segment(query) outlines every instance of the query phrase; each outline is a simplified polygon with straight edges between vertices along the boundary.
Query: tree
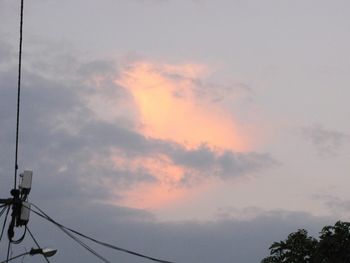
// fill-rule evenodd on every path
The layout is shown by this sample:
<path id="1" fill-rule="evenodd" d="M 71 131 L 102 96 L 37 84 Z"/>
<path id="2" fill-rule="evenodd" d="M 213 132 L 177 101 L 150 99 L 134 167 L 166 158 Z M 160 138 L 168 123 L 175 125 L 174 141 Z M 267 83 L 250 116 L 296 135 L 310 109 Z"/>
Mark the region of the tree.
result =
<path id="1" fill-rule="evenodd" d="M 261 263 L 343 263 L 350 262 L 350 223 L 338 221 L 334 226 L 325 226 L 320 233 L 319 239 L 318 240 L 308 235 L 306 230 L 302 229 L 288 235 L 287 239 L 285 241 L 275 242 L 270 246 L 270 255 L 262 260 Z"/>
<path id="2" fill-rule="evenodd" d="M 334 226 L 328 226 L 324 227 L 320 233 L 320 238 L 315 256 L 315 262 L 326 263 L 339 263 L 350 262 L 350 223 L 338 221 Z"/>
<path id="3" fill-rule="evenodd" d="M 270 246 L 270 256 L 262 260 L 262 263 L 270 263 L 275 262 L 282 263 L 310 263 L 315 250 L 317 245 L 317 240 L 307 235 L 307 230 L 301 229 L 294 233 L 291 233 L 285 241 L 275 242 Z"/>

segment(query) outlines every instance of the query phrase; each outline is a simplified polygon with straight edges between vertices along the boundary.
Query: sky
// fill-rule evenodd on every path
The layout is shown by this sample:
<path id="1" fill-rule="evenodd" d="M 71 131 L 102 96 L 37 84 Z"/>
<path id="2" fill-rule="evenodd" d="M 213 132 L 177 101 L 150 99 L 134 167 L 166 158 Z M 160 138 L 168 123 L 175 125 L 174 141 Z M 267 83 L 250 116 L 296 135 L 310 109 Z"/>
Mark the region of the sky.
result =
<path id="1" fill-rule="evenodd" d="M 349 190 L 350 126 L 349 122 L 350 72 L 349 1 L 303 0 L 216 0 L 101 0 L 26 0 L 24 10 L 23 62 L 19 144 L 19 170 L 33 170 L 34 174 L 30 200 L 63 224 L 123 247 L 177 262 L 236 262 L 249 263 L 258 262 L 267 254 L 271 243 L 285 238 L 291 232 L 304 227 L 316 236 L 324 225 L 340 220 L 349 221 L 350 195 Z M 19 1 L 0 0 L 0 196 L 6 198 L 13 183 L 16 112 L 19 27 Z M 60 250 L 51 262 L 98 262 L 98 260 L 70 241 L 52 226 L 31 215 L 30 226 L 42 244 L 56 247 Z M 101 249 L 101 253 L 117 262 L 147 262 L 134 257 Z M 13 256 L 34 245 L 26 239 L 25 244 L 13 247 Z M 1 259 L 5 257 L 5 246 L 3 241 L 0 248 Z M 35 259 L 25 258 L 29 263 Z"/>

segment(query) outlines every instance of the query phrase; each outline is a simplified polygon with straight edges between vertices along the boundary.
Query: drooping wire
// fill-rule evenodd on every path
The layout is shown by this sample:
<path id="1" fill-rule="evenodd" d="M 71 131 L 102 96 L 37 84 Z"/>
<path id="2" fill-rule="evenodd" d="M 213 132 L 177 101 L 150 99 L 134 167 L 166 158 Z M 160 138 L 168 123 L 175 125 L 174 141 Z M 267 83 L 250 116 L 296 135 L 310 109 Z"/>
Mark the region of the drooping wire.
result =
<path id="1" fill-rule="evenodd" d="M 39 244 L 32 233 L 26 225 L 25 227 L 26 229 L 30 235 L 36 245 L 40 250 L 41 248 Z M 43 252 L 42 254 L 45 259 L 47 263 L 51 263 L 50 262 L 47 257 Z"/>
<path id="2" fill-rule="evenodd" d="M 0 242 L 3 236 L 4 231 L 6 226 L 7 218 L 10 210 L 10 206 L 8 206 L 4 221 L 0 236 Z"/>
<path id="3" fill-rule="evenodd" d="M 102 256 L 100 255 L 94 250 L 79 239 L 75 237 L 71 234 L 63 229 L 60 229 L 64 232 L 75 241 L 80 244 L 80 245 L 86 249 L 91 253 L 95 255 L 95 256 L 99 258 L 106 263 L 111 263 L 110 261 L 106 259 Z M 39 248 L 40 248 L 39 244 L 38 244 L 33 235 L 29 230 L 28 227 L 27 229 L 31 236 L 34 241 L 38 247 Z M 49 261 L 47 257 L 43 254 L 47 262 L 49 263 Z"/>
<path id="4" fill-rule="evenodd" d="M 11 237 L 10 240 L 13 244 L 20 244 L 24 239 L 26 235 L 27 229 L 28 228 L 25 228 L 23 233 L 21 237 L 19 239 L 15 240 L 14 241 Z"/>
<path id="5" fill-rule="evenodd" d="M 21 77 L 22 57 L 22 52 L 23 32 L 23 16 L 24 4 L 24 0 L 21 0 L 20 21 L 20 33 L 19 50 L 18 71 L 17 92 L 17 109 L 16 130 L 16 136 L 15 157 L 15 163 L 14 184 L 14 189 L 16 189 L 17 183 L 18 159 L 18 155 L 19 135 L 19 128 L 20 120 L 19 116 L 20 110 L 20 102 L 21 82 Z"/>
<path id="6" fill-rule="evenodd" d="M 57 227 L 67 235 L 88 251 L 101 260 L 106 263 L 111 263 L 111 262 L 102 256 L 97 252 L 89 246 L 83 242 L 83 241 L 76 237 L 68 231 L 60 226 L 55 224 L 56 226 Z M 50 221 L 46 216 L 39 213 L 33 210 L 29 207 L 28 207 L 31 211 L 40 216 Z"/>
<path id="7" fill-rule="evenodd" d="M 62 227 L 58 225 L 56 225 L 58 228 L 75 241 L 84 248 L 97 257 L 106 263 L 111 263 L 111 262 L 99 254 L 93 249 L 86 244 L 81 240 L 73 235 L 65 229 Z"/>
<path id="8" fill-rule="evenodd" d="M 31 203 L 31 205 L 37 209 L 40 213 L 37 212 L 31 209 L 34 213 L 45 219 L 49 221 L 63 230 L 69 231 L 73 233 L 91 241 L 100 245 L 116 250 L 136 256 L 160 263 L 175 263 L 173 262 L 156 258 L 152 257 L 133 251 L 116 246 L 105 242 L 100 241 L 94 238 L 88 236 L 70 228 L 66 227 L 59 223 L 54 220 L 50 217 L 42 210 L 37 206 L 36 205 Z"/>

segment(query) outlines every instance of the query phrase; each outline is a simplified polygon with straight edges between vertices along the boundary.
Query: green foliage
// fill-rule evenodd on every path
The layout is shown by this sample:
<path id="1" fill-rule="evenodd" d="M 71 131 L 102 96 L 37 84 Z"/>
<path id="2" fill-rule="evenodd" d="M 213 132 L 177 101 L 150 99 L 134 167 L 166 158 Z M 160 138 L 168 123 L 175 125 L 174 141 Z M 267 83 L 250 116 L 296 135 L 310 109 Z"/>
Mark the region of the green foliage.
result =
<path id="1" fill-rule="evenodd" d="M 338 221 L 334 226 L 327 226 L 323 228 L 320 234 L 320 240 L 318 244 L 318 248 L 316 252 L 315 258 L 315 262 L 326 263 L 339 263 L 350 262 L 350 223 L 346 222 L 342 222 Z"/>
<path id="2" fill-rule="evenodd" d="M 270 246 L 270 255 L 262 260 L 261 263 L 343 263 L 350 262 L 350 223 L 338 221 L 334 226 L 325 226 L 320 233 L 319 240 L 309 236 L 306 230 L 302 229 L 290 234 L 285 241 L 275 242 Z"/>

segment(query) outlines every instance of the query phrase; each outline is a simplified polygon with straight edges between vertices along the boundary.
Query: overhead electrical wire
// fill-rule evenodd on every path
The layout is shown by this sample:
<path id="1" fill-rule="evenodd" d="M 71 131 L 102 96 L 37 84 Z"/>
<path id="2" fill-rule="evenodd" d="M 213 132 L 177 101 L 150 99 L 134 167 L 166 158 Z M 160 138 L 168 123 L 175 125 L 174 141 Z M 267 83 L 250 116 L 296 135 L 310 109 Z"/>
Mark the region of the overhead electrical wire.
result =
<path id="1" fill-rule="evenodd" d="M 101 260 L 106 263 L 111 263 L 110 261 L 102 256 L 97 252 L 89 246 L 83 242 L 83 241 L 76 237 L 68 231 L 62 227 L 58 225 L 56 225 L 58 228 L 75 241 L 84 248 Z"/>
<path id="2" fill-rule="evenodd" d="M 23 257 L 29 253 L 27 252 L 20 254 L 16 256 L 9 258 L 8 260 L 2 261 L 0 263 L 5 263 L 9 261 L 11 261 L 18 258 Z"/>
<path id="3" fill-rule="evenodd" d="M 26 225 L 25 227 L 26 229 L 36 245 L 40 250 L 41 248 L 39 244 L 32 233 Z M 43 252 L 42 254 L 45 259 L 47 263 L 50 263 L 49 259 L 47 257 Z"/>
<path id="4" fill-rule="evenodd" d="M 16 134 L 15 155 L 15 163 L 14 184 L 14 189 L 16 189 L 17 185 L 17 181 L 18 161 L 19 135 L 20 115 L 20 104 L 21 84 L 21 78 L 22 58 L 22 53 L 23 33 L 23 18 L 24 4 L 24 0 L 21 0 L 20 15 L 20 36 L 19 47 L 18 68 L 17 91 L 17 108 L 16 129 Z"/>
<path id="5" fill-rule="evenodd" d="M 9 239 L 8 243 L 7 252 L 6 263 L 9 261 L 10 253 L 11 246 L 11 242 Z"/>
<path id="6" fill-rule="evenodd" d="M 86 244 L 81 240 L 62 227 L 58 224 L 57 226 L 55 223 L 56 227 L 57 227 L 67 235 L 88 251 L 101 260 L 106 263 L 111 263 L 110 261 L 105 258 L 97 252 L 92 248 Z M 40 216 L 45 219 L 49 220 L 51 222 L 53 222 L 46 217 L 46 216 L 39 213 L 35 211 L 28 207 L 32 212 Z M 33 205 L 32 203 L 31 205 Z"/>
<path id="7" fill-rule="evenodd" d="M 7 210 L 4 221 L 0 236 L 0 242 L 1 240 L 3 236 L 3 235 L 6 225 L 8 214 L 9 214 L 10 206 L 9 207 L 8 205 Z"/>
<path id="8" fill-rule="evenodd" d="M 36 211 L 29 207 L 30 210 L 39 216 L 47 220 L 63 230 L 64 230 L 65 233 L 69 231 L 75 234 L 91 241 L 95 243 L 103 246 L 109 248 L 126 253 L 139 257 L 147 259 L 153 261 L 161 263 L 175 263 L 175 262 L 164 260 L 149 256 L 130 250 L 119 247 L 96 239 L 81 233 L 73 229 L 64 226 L 53 219 L 49 216 L 41 209 L 37 206 L 35 204 L 31 203 L 32 206 L 36 208 L 39 212 Z"/>
<path id="9" fill-rule="evenodd" d="M 0 206 L 0 208 L 4 208 L 0 211 L 0 218 L 4 212 L 5 212 L 7 207 L 5 206 L 7 205 L 2 205 L 4 206 Z"/>
<path id="10" fill-rule="evenodd" d="M 18 244 L 20 244 L 24 239 L 26 235 L 27 229 L 25 228 L 23 233 L 21 237 L 19 239 L 15 240 L 14 241 L 11 237 L 10 239 L 11 243 Z"/>
<path id="11" fill-rule="evenodd" d="M 68 231 L 62 227 L 58 225 L 56 225 L 58 228 L 75 241 L 84 248 L 101 260 L 106 263 L 111 263 L 110 261 L 102 256 L 97 252 L 89 246 L 83 242 L 83 241 L 76 237 Z"/>

